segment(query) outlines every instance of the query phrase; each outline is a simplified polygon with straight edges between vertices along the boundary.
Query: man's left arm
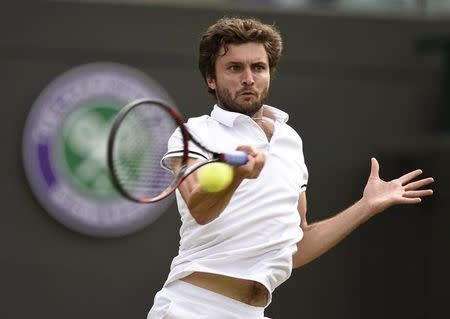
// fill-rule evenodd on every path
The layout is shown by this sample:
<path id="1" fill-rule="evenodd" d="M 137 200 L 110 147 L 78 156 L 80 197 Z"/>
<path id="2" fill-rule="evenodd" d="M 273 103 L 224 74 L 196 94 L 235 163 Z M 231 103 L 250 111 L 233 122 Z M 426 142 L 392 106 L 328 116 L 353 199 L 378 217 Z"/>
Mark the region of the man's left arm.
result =
<path id="1" fill-rule="evenodd" d="M 370 218 L 392 206 L 402 204 L 417 204 L 421 202 L 421 197 L 429 196 L 433 193 L 431 189 L 419 189 L 434 182 L 432 178 L 426 178 L 415 181 L 412 181 L 423 172 L 419 169 L 408 173 L 396 179 L 387 182 L 380 179 L 379 174 L 379 165 L 376 159 L 372 158 L 370 175 L 364 190 L 362 198 L 347 209 L 328 219 L 314 223 L 308 225 L 306 217 L 307 206 L 306 193 L 301 193 L 298 202 L 298 209 L 301 219 L 301 227 L 304 234 L 302 239 L 297 245 L 298 250 L 293 257 L 293 267 L 297 268 L 314 260 L 329 250 L 341 241 L 360 225 L 370 219 Z"/>

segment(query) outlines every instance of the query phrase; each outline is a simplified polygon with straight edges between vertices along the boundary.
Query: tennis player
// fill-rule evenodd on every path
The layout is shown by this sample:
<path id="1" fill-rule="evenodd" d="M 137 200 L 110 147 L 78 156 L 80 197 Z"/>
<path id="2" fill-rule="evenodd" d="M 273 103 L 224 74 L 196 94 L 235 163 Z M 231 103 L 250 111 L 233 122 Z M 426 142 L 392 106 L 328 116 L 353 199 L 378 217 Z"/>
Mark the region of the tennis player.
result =
<path id="1" fill-rule="evenodd" d="M 264 309 L 270 304 L 273 291 L 290 277 L 293 268 L 298 268 L 322 255 L 342 240 L 360 225 L 393 205 L 420 203 L 422 197 L 432 195 L 432 189 L 423 189 L 433 182 L 432 178 L 417 179 L 422 170 L 412 171 L 392 181 L 382 181 L 379 176 L 379 164 L 375 158 L 371 158 L 371 171 L 361 199 L 348 208 L 329 219 L 309 224 L 306 217 L 308 172 L 305 164 L 300 136 L 287 124 L 288 114 L 277 108 L 264 104 L 269 92 L 269 87 L 282 51 L 282 39 L 275 27 L 253 19 L 223 18 L 207 29 L 200 42 L 199 68 L 209 91 L 217 101 L 210 114 L 189 119 L 187 125 L 190 132 L 206 146 L 222 152 L 238 149 L 248 152 L 248 164 L 234 169 L 234 179 L 229 187 L 219 193 L 208 193 L 202 190 L 195 174 L 190 175 L 179 187 L 176 194 L 181 221 L 179 254 L 173 260 L 168 278 L 163 287 L 156 295 L 147 319 L 174 318 L 180 319 L 219 318 L 242 318 L 249 319 L 264 318 Z M 178 129 L 171 137 L 163 163 L 173 170 L 177 169 L 175 160 L 183 151 L 182 137 Z M 211 155 L 190 144 L 190 164 Z"/>

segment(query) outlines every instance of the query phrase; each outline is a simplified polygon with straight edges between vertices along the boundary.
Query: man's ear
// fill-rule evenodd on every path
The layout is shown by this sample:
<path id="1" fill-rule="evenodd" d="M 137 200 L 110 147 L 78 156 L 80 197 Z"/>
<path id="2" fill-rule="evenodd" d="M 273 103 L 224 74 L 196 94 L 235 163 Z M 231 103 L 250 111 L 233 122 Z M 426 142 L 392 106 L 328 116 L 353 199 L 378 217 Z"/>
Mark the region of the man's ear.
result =
<path id="1" fill-rule="evenodd" d="M 215 79 L 210 76 L 207 76 L 206 79 L 207 84 L 210 89 L 215 90 L 216 88 L 216 83 Z"/>

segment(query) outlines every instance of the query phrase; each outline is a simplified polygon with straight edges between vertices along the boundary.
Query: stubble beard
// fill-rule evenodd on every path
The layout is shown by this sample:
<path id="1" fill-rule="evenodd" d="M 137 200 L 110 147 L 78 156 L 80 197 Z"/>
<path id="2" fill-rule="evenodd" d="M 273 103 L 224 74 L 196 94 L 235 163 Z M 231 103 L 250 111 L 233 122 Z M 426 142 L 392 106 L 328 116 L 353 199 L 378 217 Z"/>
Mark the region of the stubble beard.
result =
<path id="1" fill-rule="evenodd" d="M 216 87 L 216 95 L 219 106 L 223 108 L 228 111 L 240 113 L 251 117 L 259 111 L 263 105 L 267 98 L 268 94 L 268 88 L 266 88 L 262 91 L 260 95 L 257 95 L 257 99 L 250 103 L 241 103 L 237 101 L 237 99 L 242 91 L 251 90 L 246 88 L 241 90 L 236 93 L 236 97 L 234 99 L 231 93 L 228 89 L 224 88 Z M 253 90 L 256 94 L 258 93 Z"/>

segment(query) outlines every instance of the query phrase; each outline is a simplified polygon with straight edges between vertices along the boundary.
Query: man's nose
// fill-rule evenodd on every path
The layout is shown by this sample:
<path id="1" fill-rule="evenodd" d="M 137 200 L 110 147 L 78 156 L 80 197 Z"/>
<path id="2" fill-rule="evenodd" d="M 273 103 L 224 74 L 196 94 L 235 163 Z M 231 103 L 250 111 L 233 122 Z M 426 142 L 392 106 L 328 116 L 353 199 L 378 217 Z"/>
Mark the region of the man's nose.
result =
<path id="1" fill-rule="evenodd" d="M 254 83 L 254 79 L 253 74 L 250 68 L 246 68 L 243 73 L 242 76 L 242 81 L 241 81 L 243 85 L 248 86 L 252 86 Z"/>

